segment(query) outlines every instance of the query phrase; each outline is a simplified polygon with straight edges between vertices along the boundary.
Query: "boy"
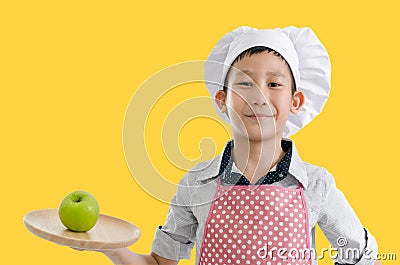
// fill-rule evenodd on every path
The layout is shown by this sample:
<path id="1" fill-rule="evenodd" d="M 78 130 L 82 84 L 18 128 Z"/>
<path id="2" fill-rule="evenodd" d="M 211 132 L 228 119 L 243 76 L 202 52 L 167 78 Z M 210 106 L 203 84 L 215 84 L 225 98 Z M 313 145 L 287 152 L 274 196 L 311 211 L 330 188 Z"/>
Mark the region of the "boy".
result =
<path id="1" fill-rule="evenodd" d="M 332 245 L 340 253 L 335 260 L 339 264 L 381 264 L 371 258 L 377 251 L 376 239 L 363 227 L 346 199 L 336 187 L 333 177 L 324 169 L 301 160 L 293 142 L 287 138 L 309 123 L 322 110 L 330 90 L 330 63 L 326 50 L 309 28 L 288 27 L 283 29 L 261 30 L 248 27 L 240 27 L 222 37 L 211 53 L 205 65 L 205 79 L 211 96 L 215 98 L 215 107 L 220 116 L 232 125 L 233 137 L 226 145 L 223 152 L 214 159 L 198 164 L 183 177 L 173 198 L 165 224 L 157 230 L 150 255 L 138 255 L 126 249 L 103 251 L 115 264 L 177 264 L 180 259 L 190 257 L 190 252 L 196 242 L 196 264 L 317 264 L 317 260 L 309 256 L 294 255 L 295 251 L 315 249 L 315 224 L 319 225 Z"/>

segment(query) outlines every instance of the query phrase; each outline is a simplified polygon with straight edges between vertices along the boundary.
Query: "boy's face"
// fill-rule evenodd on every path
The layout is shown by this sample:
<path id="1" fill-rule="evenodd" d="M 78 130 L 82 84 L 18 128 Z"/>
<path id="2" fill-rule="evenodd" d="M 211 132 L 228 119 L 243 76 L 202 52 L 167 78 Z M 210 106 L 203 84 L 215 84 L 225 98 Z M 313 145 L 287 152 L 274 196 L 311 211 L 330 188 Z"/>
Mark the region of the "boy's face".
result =
<path id="1" fill-rule="evenodd" d="M 216 93 L 215 99 L 222 112 L 226 112 L 232 124 L 234 132 L 251 140 L 264 140 L 274 137 L 282 137 L 283 131 L 290 112 L 297 113 L 304 101 L 304 96 L 302 92 L 296 91 L 292 96 L 292 81 L 290 69 L 284 61 L 273 54 L 274 53 L 263 52 L 245 57 L 232 65 L 227 77 L 227 89 L 226 93 L 221 90 Z"/>

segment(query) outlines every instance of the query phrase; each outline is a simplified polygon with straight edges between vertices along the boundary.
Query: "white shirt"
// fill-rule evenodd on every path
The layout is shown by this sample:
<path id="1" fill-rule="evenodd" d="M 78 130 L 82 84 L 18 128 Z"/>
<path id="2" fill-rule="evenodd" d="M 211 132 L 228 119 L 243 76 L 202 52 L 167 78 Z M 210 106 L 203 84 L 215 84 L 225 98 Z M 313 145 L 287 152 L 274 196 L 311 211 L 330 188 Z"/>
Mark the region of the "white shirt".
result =
<path id="1" fill-rule="evenodd" d="M 378 248 L 375 238 L 368 230 L 364 228 L 351 206 L 343 194 L 336 186 L 333 176 L 324 168 L 304 162 L 300 158 L 294 143 L 292 141 L 292 156 L 288 176 L 284 179 L 270 185 L 297 189 L 299 181 L 304 188 L 304 193 L 308 210 L 309 226 L 309 232 L 311 248 L 315 249 L 315 227 L 317 223 L 333 247 L 338 249 L 337 253 L 344 253 L 336 258 L 334 262 L 364 265 L 372 265 L 374 261 L 373 257 L 377 254 Z M 203 234 L 210 207 L 216 191 L 218 175 L 222 158 L 223 150 L 218 156 L 211 160 L 205 161 L 196 165 L 185 174 L 179 183 L 177 191 L 171 202 L 165 224 L 156 231 L 151 251 L 170 260 L 190 259 L 190 253 L 195 243 L 197 252 L 196 259 L 197 265 L 202 243 Z M 345 250 L 355 249 L 359 250 L 359 256 L 354 256 L 353 252 Z M 234 164 L 231 171 L 242 173 Z M 313 265 L 318 264 L 318 259 L 313 259 Z M 338 245 L 338 239 L 340 244 L 345 241 L 346 245 Z M 329 258 L 328 252 L 323 259 Z M 316 253 L 317 257 L 321 253 Z"/>

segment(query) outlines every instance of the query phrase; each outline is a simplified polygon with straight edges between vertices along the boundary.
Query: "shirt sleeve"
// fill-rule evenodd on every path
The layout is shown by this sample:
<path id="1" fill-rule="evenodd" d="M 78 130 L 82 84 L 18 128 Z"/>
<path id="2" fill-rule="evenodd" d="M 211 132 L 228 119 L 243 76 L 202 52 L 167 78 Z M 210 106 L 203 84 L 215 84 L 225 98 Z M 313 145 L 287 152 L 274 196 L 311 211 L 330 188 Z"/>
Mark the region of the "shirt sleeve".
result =
<path id="1" fill-rule="evenodd" d="M 178 185 L 177 191 L 171 201 L 167 217 L 164 226 L 159 226 L 155 233 L 155 236 L 152 245 L 152 252 L 164 258 L 178 261 L 181 259 L 190 259 L 190 255 L 196 239 L 196 232 L 198 224 L 190 206 L 190 187 L 187 185 L 184 176 Z"/>
<path id="2" fill-rule="evenodd" d="M 377 243 L 374 237 L 361 223 L 356 214 L 342 192 L 337 188 L 333 177 L 329 172 L 325 170 L 323 178 L 324 182 L 324 192 L 322 199 L 321 211 L 319 217 L 318 224 L 332 246 L 337 250 L 334 258 L 335 264 L 348 264 L 369 265 L 373 265 L 378 249 Z"/>

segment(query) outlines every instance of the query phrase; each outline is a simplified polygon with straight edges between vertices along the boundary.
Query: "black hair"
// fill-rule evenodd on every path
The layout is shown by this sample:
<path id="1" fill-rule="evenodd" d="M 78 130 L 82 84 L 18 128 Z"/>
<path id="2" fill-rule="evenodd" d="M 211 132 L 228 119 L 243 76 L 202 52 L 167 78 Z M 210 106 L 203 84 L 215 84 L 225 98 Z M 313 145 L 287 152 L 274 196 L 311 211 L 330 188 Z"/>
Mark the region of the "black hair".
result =
<path id="1" fill-rule="evenodd" d="M 262 46 L 256 46 L 248 49 L 239 54 L 232 63 L 231 66 L 235 63 L 241 60 L 246 56 L 250 56 L 254 54 L 258 54 L 264 52 L 272 53 L 276 56 L 284 61 L 288 67 L 291 75 L 292 85 L 292 96 L 296 90 L 296 86 L 293 74 L 291 69 L 289 65 L 285 59 L 281 54 L 274 50 L 268 47 Z M 226 92 L 227 88 L 226 83 L 226 79 L 225 77 L 225 82 L 223 87 L 223 91 Z"/>

